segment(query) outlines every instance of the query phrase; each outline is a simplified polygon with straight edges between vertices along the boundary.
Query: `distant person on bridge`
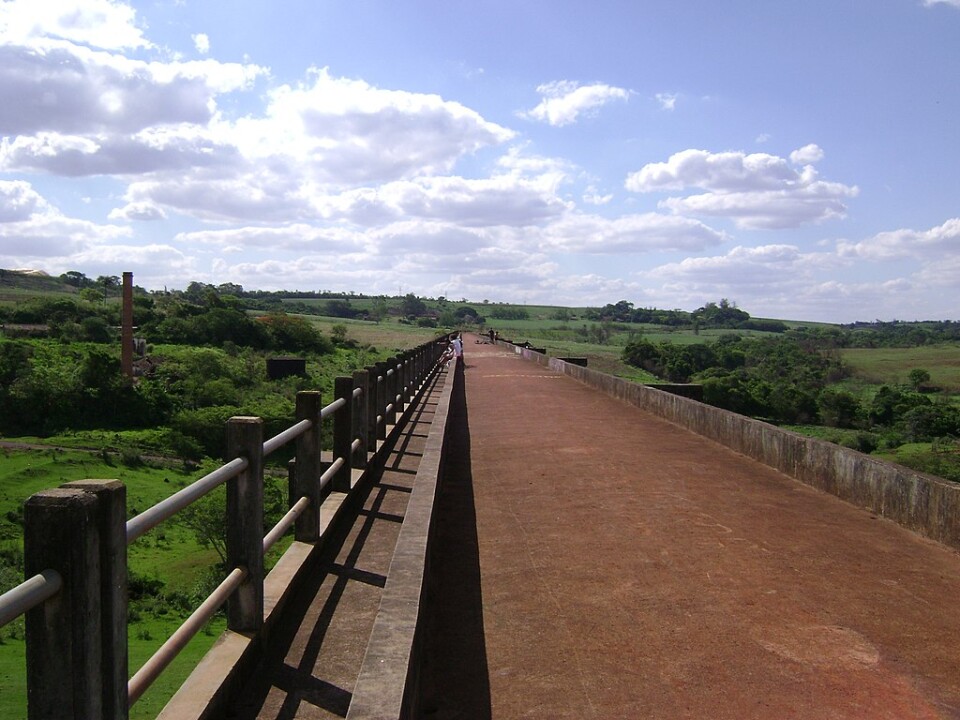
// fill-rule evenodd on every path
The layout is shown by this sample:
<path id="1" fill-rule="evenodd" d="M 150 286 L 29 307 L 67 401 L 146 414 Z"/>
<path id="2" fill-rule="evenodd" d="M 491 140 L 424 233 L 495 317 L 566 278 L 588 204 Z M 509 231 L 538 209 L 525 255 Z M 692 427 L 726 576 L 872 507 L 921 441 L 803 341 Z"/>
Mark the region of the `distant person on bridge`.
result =
<path id="1" fill-rule="evenodd" d="M 462 335 L 458 333 L 453 339 L 452 344 L 454 352 L 454 356 L 458 359 L 462 358 L 463 354 L 463 346 Z"/>

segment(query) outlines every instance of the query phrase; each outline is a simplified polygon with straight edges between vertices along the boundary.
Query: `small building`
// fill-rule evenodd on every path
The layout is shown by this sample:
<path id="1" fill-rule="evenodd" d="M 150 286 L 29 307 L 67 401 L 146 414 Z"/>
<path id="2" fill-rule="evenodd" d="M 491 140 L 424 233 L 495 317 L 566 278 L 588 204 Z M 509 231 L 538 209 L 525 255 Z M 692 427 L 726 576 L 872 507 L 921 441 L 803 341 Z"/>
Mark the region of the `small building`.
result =
<path id="1" fill-rule="evenodd" d="M 306 360 L 302 358 L 290 357 L 267 358 L 267 374 L 270 380 L 277 380 L 292 376 L 306 376 Z"/>

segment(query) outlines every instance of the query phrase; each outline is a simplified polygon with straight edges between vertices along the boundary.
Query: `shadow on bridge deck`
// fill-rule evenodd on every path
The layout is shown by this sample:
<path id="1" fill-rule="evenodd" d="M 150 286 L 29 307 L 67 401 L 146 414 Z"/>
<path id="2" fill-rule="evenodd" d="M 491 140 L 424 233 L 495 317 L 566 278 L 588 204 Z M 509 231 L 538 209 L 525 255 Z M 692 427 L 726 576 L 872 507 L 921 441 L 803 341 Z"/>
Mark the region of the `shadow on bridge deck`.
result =
<path id="1" fill-rule="evenodd" d="M 353 509 L 345 508 L 305 579 L 298 587 L 296 595 L 288 602 L 263 651 L 261 659 L 245 679 L 242 692 L 231 703 L 225 718 L 345 718 L 387 579 L 388 572 L 433 417 L 438 387 L 434 387 L 418 404 L 412 416 L 393 438 L 382 471 L 373 472 L 368 485 L 352 499 Z"/>

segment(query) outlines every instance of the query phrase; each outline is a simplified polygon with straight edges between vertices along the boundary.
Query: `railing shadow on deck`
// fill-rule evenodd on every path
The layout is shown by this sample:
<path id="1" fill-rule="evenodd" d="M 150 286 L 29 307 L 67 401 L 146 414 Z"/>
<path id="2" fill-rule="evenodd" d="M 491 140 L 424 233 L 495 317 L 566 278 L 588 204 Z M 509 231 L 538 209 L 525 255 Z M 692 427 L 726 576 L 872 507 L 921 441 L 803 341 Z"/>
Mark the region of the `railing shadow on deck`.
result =
<path id="1" fill-rule="evenodd" d="M 284 608 L 258 663 L 245 674 L 244 688 L 227 704 L 226 717 L 239 720 L 261 716 L 272 688 L 279 687 L 285 696 L 279 710 L 271 709 L 270 716 L 280 720 L 293 720 L 305 703 L 336 716 L 346 717 L 353 696 L 350 690 L 316 676 L 315 667 L 335 614 L 339 611 L 350 582 L 360 582 L 384 588 L 386 576 L 362 569 L 358 564 L 367 541 L 378 522 L 402 522 L 403 518 L 381 512 L 386 495 L 391 492 L 410 493 L 410 488 L 384 482 L 384 473 L 405 472 L 399 468 L 404 455 L 416 455 L 409 449 L 410 441 L 424 412 L 423 403 L 405 419 L 381 450 L 384 462 L 371 469 L 343 507 L 343 521 L 331 526 L 330 535 L 317 557 L 312 559 L 304 580 L 298 584 L 297 591 Z M 295 666 L 291 664 L 290 650 L 305 627 L 310 631 L 302 650 L 297 650 Z M 313 608 L 324 584 L 329 585 L 318 613 Z M 436 385 L 440 376 L 434 376 L 431 383 Z"/>
<path id="2" fill-rule="evenodd" d="M 431 556 L 431 580 L 424 640 L 420 706 L 421 717 L 455 717 L 465 720 L 485 720 L 491 717 L 490 684 L 486 657 L 478 538 L 472 469 L 470 429 L 465 389 L 464 363 L 457 367 L 451 402 L 451 421 L 445 446 L 445 459 L 439 496 L 437 500 L 435 534 Z"/>

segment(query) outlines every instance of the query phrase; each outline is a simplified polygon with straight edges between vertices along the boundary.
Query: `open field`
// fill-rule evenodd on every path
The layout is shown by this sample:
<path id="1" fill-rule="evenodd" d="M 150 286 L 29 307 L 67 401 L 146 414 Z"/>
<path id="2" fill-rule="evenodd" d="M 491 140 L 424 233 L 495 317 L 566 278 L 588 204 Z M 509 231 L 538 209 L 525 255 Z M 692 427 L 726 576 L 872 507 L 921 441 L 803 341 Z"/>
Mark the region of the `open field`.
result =
<path id="1" fill-rule="evenodd" d="M 116 456 L 105 457 L 93 452 L 48 450 L 23 450 L 4 448 L 0 453 L 0 545 L 6 553 L 15 554 L 22 545 L 21 507 L 24 499 L 32 493 L 71 481 L 90 478 L 112 478 L 121 480 L 128 487 L 128 512 L 145 509 L 198 477 L 203 470 L 188 472 L 169 467 L 124 467 Z M 191 532 L 172 521 L 145 535 L 129 548 L 130 575 L 161 581 L 165 592 L 191 593 L 216 559 L 215 553 L 198 545 Z M 21 618 L 3 629 L 0 644 L 0 718 L 25 717 L 25 656 Z M 184 651 L 182 655 L 134 708 L 130 718 L 154 718 L 216 638 L 225 622 L 216 618 L 207 632 L 200 633 Z M 139 609 L 138 618 L 129 625 L 131 674 L 149 657 L 183 620 L 187 613 L 158 603 L 151 610 Z M 4 578 L 12 585 L 21 580 L 5 572 Z"/>
<path id="2" fill-rule="evenodd" d="M 380 351 L 410 349 L 443 333 L 443 329 L 418 327 L 414 325 L 402 324 L 391 318 L 378 323 L 370 321 L 307 315 L 300 315 L 326 335 L 331 335 L 334 324 L 346 327 L 348 339 L 352 339 L 362 346 L 371 346 Z"/>
<path id="3" fill-rule="evenodd" d="M 853 369 L 856 375 L 873 384 L 907 384 L 910 370 L 920 368 L 927 370 L 931 376 L 929 385 L 951 393 L 960 393 L 960 346 L 948 344 L 907 348 L 855 348 L 841 350 L 842 359 Z"/>

